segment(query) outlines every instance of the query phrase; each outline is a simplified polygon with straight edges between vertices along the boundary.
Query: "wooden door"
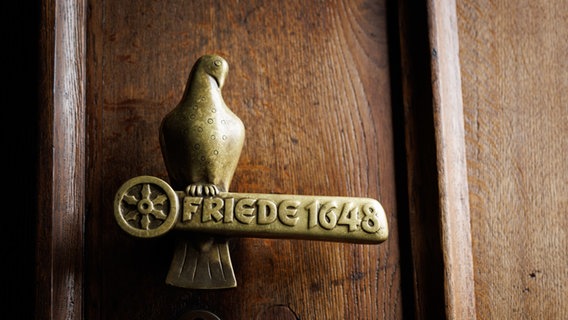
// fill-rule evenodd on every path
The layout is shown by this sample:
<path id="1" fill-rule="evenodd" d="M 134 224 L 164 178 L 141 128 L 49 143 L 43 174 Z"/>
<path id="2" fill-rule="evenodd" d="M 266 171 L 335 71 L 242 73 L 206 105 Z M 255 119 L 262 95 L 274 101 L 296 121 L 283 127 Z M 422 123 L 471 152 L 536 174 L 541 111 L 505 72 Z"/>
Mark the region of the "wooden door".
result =
<path id="1" fill-rule="evenodd" d="M 194 2 L 114 1 L 93 4 L 88 28 L 91 46 L 86 53 L 97 63 L 88 65 L 88 129 L 91 134 L 87 154 L 93 154 L 87 196 L 86 242 L 91 245 L 87 258 L 87 315 L 105 319 L 175 319 L 191 309 L 207 309 L 223 319 L 364 318 L 397 318 L 402 316 L 401 277 L 398 251 L 391 106 L 385 3 L 367 5 L 355 2 L 306 3 L 302 1 L 268 2 Z M 196 291 L 168 286 L 165 281 L 175 245 L 171 237 L 147 241 L 133 238 L 121 231 L 111 213 L 114 194 L 120 185 L 131 177 L 147 174 L 167 179 L 158 139 L 159 122 L 179 101 L 192 65 L 202 54 L 217 53 L 227 59 L 230 69 L 223 92 L 226 103 L 242 120 L 246 129 L 245 145 L 231 187 L 236 192 L 311 194 L 372 197 L 380 200 L 387 211 L 391 230 L 390 241 L 378 246 L 286 240 L 231 239 L 231 252 L 238 285 L 236 289 Z"/>
<path id="2" fill-rule="evenodd" d="M 466 304 L 452 295 L 454 291 L 469 295 L 468 244 L 448 247 L 456 241 L 443 237 L 459 229 L 467 241 L 468 231 L 454 217 L 467 217 L 465 210 L 447 220 L 447 206 L 467 201 L 456 189 L 447 190 L 459 161 L 447 168 L 445 162 L 434 163 L 438 157 L 453 160 L 452 141 L 443 140 L 451 112 L 435 118 L 445 104 L 445 93 L 431 101 L 418 101 L 430 107 L 414 114 L 415 94 L 440 89 L 430 82 L 417 87 L 415 78 L 400 72 L 401 62 L 404 69 L 423 71 L 407 50 L 428 48 L 428 33 L 424 31 L 417 46 L 398 36 L 409 31 L 407 25 L 398 30 L 398 15 L 412 10 L 378 1 L 252 1 L 248 2 L 172 1 L 79 1 L 46 2 L 42 16 L 47 22 L 43 29 L 44 57 L 54 65 L 45 69 L 43 95 L 47 102 L 42 130 L 49 133 L 40 151 L 53 156 L 44 159 L 47 170 L 40 172 L 40 187 L 51 192 L 40 198 L 39 207 L 51 209 L 38 217 L 39 230 L 38 263 L 48 268 L 38 268 L 37 311 L 38 318 L 135 319 L 177 319 L 189 310 L 209 310 L 223 319 L 397 319 L 406 317 L 472 315 Z M 238 285 L 235 289 L 196 291 L 169 286 L 164 282 L 175 245 L 172 237 L 142 240 L 127 235 L 118 226 L 113 215 L 113 196 L 123 182 L 138 175 L 153 175 L 168 180 L 157 137 L 160 121 L 179 101 L 192 64 L 205 53 L 218 53 L 229 61 L 230 69 L 223 94 L 228 105 L 244 122 L 247 137 L 230 190 L 238 192 L 308 194 L 378 198 L 387 213 L 390 238 L 379 246 L 295 240 L 231 239 L 231 252 Z M 434 124 L 421 125 L 418 116 L 433 116 Z M 420 159 L 426 156 L 433 167 L 424 168 Z M 402 100 L 402 89 L 409 90 L 408 100 Z M 417 201 L 434 195 L 439 201 Z M 416 142 L 427 141 L 426 146 L 415 146 Z M 408 186 L 412 202 L 406 198 Z M 427 183 L 440 183 L 434 189 Z"/>

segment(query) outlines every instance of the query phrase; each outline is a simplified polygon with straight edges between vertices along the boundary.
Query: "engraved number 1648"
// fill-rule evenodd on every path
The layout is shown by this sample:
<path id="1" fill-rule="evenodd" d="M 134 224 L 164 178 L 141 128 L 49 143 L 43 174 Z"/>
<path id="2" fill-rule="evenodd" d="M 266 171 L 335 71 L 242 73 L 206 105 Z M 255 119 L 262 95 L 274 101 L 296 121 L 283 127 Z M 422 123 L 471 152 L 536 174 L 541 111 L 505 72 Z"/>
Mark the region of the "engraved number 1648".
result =
<path id="1" fill-rule="evenodd" d="M 310 229 L 320 225 L 323 229 L 332 230 L 338 225 L 343 225 L 348 226 L 349 233 L 358 230 L 360 225 L 362 230 L 368 233 L 375 233 L 379 231 L 380 225 L 376 214 L 376 210 L 371 203 L 366 203 L 361 206 L 358 206 L 351 202 L 344 203 L 342 208 L 339 207 L 342 206 L 335 201 L 326 202 L 321 205 L 317 200 L 305 207 L 308 212 L 308 226 Z M 360 212 L 360 211 L 362 211 L 362 218 Z"/>

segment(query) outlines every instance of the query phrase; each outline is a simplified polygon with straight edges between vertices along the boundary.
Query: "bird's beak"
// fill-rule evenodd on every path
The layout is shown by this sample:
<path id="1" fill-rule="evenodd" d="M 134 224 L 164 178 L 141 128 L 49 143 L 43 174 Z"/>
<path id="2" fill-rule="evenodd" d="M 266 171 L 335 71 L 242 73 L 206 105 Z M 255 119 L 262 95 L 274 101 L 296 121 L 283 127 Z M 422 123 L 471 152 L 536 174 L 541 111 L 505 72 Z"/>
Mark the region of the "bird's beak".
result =
<path id="1" fill-rule="evenodd" d="M 223 74 L 217 77 L 214 77 L 216 81 L 219 88 L 220 89 L 222 89 L 224 85 L 226 77 L 226 73 Z"/>

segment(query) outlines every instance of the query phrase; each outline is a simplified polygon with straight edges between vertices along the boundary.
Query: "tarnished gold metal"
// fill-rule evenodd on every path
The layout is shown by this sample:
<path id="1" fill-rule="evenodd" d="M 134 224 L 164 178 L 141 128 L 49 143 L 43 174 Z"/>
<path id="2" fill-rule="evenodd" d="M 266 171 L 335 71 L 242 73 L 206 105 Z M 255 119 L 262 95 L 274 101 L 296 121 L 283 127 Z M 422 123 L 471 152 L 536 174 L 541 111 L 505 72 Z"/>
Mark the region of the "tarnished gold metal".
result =
<path id="1" fill-rule="evenodd" d="M 117 191 L 114 202 L 114 214 L 119 226 L 126 232 L 136 237 L 147 238 L 160 236 L 172 230 L 178 230 L 179 239 L 166 281 L 170 285 L 195 289 L 231 288 L 237 286 L 229 252 L 228 237 L 256 237 L 348 242 L 366 244 L 379 244 L 388 238 L 388 226 L 384 209 L 378 201 L 369 198 L 245 193 L 232 193 L 228 191 L 244 142 L 244 124 L 225 104 L 221 92 L 228 70 L 228 64 L 222 57 L 215 55 L 205 55 L 198 60 L 192 69 L 181 102 L 163 119 L 160 129 L 160 145 L 171 185 L 161 179 L 151 176 L 139 176 L 126 181 Z"/>
<path id="2" fill-rule="evenodd" d="M 144 238 L 160 236 L 171 230 L 236 237 L 277 238 L 332 241 L 375 244 L 385 241 L 389 235 L 384 209 L 378 201 L 368 198 L 270 194 L 221 192 L 215 196 L 195 196 L 182 191 L 175 191 L 164 181 L 154 176 L 139 176 L 125 182 L 117 194 L 115 201 L 115 215 L 120 226 L 131 235 Z"/>
<path id="3" fill-rule="evenodd" d="M 230 67 L 225 59 L 217 55 L 203 55 L 194 65 L 190 73 L 182 99 L 178 104 L 162 121 L 159 134 L 162 153 L 171 183 L 175 188 L 183 190 L 194 196 L 210 196 L 228 190 L 244 144 L 245 130 L 243 123 L 227 106 L 221 92 Z M 166 280 L 170 285 L 192 288 L 228 288 L 237 286 L 229 253 L 228 240 L 223 237 L 179 237 L 168 276 Z"/>

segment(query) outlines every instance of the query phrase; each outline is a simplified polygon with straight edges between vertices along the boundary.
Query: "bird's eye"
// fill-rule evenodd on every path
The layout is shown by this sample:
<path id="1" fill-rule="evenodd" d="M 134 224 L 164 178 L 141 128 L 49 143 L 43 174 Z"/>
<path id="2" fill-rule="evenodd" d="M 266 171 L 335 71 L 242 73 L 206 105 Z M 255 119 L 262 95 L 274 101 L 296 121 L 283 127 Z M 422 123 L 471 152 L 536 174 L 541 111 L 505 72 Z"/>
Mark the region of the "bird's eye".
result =
<path id="1" fill-rule="evenodd" d="M 215 60 L 214 63 L 214 65 L 218 67 L 221 66 L 222 62 L 219 60 Z"/>

